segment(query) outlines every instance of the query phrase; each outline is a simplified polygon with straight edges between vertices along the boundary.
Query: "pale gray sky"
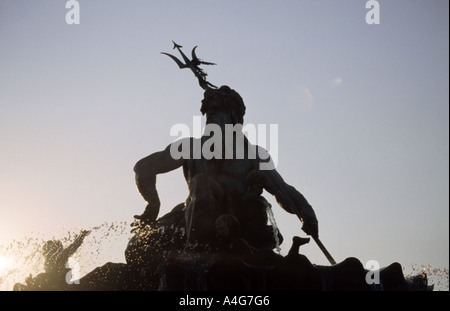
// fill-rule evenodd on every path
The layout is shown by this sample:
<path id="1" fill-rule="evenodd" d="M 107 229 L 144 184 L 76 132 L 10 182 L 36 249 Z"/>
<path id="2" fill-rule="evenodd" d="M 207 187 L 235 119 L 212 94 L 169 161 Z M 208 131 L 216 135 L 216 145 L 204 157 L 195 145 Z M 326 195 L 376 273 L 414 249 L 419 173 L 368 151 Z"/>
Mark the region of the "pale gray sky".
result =
<path id="1" fill-rule="evenodd" d="M 378 260 L 382 266 L 398 261 L 404 265 L 421 264 L 449 267 L 449 3 L 445 0 L 380 1 L 380 25 L 367 25 L 365 1 L 173 1 L 113 0 L 81 1 L 80 25 L 66 25 L 65 1 L 0 1 L 0 244 L 33 232 L 54 235 L 64 228 L 92 227 L 107 221 L 132 221 L 132 216 L 143 211 L 145 204 L 134 184 L 133 165 L 141 158 L 164 147 L 171 142 L 170 129 L 176 123 L 192 124 L 192 116 L 198 116 L 203 92 L 191 72 L 179 70 L 171 59 L 159 52 L 173 52 L 171 39 L 182 45 L 186 54 L 197 44 L 197 56 L 219 65 L 206 68 L 211 82 L 217 85 L 228 85 L 240 93 L 247 105 L 246 124 L 279 124 L 278 169 L 284 179 L 305 195 L 317 212 L 322 240 L 337 261 L 353 256 L 363 261 Z M 185 199 L 187 191 L 182 174 L 179 170 L 157 178 L 163 214 Z M 276 220 L 285 238 L 282 251 L 287 252 L 292 235 L 303 235 L 297 217 L 287 214 L 271 199 Z M 313 243 L 302 250 L 314 263 L 328 264 L 319 249 Z M 124 252 L 121 244 L 114 252 Z"/>

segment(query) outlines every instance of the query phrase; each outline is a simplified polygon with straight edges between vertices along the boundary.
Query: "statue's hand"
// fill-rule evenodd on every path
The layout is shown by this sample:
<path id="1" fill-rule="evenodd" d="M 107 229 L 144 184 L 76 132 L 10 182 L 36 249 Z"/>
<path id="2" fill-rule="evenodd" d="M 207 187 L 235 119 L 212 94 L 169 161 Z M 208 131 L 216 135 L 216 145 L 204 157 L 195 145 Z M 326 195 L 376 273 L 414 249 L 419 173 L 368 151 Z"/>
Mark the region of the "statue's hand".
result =
<path id="1" fill-rule="evenodd" d="M 301 220 L 303 225 L 302 226 L 302 230 L 307 234 L 313 237 L 317 237 L 318 239 L 319 234 L 318 225 L 318 221 L 314 212 L 311 206 L 308 207 L 303 210 L 302 211 L 302 215 Z"/>
<path id="2" fill-rule="evenodd" d="M 91 230 L 83 230 L 80 232 L 80 236 L 84 237 L 90 234 L 91 232 Z"/>
<path id="3" fill-rule="evenodd" d="M 133 233 L 138 227 L 144 226 L 150 224 L 156 220 L 158 216 L 160 207 L 159 199 L 156 204 L 148 204 L 144 212 L 140 215 L 136 215 L 133 217 L 137 220 L 130 225 L 133 227 L 137 227 L 132 230 Z"/>
<path id="4" fill-rule="evenodd" d="M 82 241 L 85 237 L 91 233 L 91 230 L 81 230 L 80 234 L 76 237 L 77 242 L 78 241 Z"/>

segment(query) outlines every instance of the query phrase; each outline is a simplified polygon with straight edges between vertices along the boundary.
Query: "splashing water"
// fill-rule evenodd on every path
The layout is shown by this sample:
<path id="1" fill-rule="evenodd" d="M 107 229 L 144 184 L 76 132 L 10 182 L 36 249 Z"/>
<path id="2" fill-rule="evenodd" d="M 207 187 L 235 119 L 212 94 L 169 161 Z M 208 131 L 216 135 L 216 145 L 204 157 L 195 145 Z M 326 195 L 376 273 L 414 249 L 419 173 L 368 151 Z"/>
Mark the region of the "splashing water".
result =
<path id="1" fill-rule="evenodd" d="M 432 267 L 431 263 L 425 266 L 425 265 L 412 264 L 409 268 L 403 267 L 405 277 L 410 277 L 416 275 L 422 274 L 423 273 L 427 275 L 428 285 L 434 285 L 433 291 L 449 291 L 449 268 L 444 268 Z"/>
<path id="2" fill-rule="evenodd" d="M 72 276 L 72 281 L 77 279 L 108 262 L 125 262 L 124 252 L 131 237 L 130 226 L 125 220 L 121 222 L 105 222 L 98 226 L 90 228 L 91 232 L 85 239 L 78 251 L 71 257 L 70 262 L 75 263 L 79 267 Z M 44 271 L 44 258 L 42 254 L 42 246 L 49 239 L 40 234 L 33 233 L 31 237 L 26 237 L 21 240 L 13 240 L 7 245 L 0 245 L 0 291 L 10 291 L 16 283 L 25 283 L 25 279 L 30 275 L 35 276 Z M 449 272 L 448 268 L 433 267 L 429 265 L 422 265 L 414 264 L 409 267 L 403 267 L 405 277 L 415 276 L 422 273 L 426 273 L 429 285 L 434 285 L 434 291 L 449 291 Z M 65 247 L 72 243 L 81 230 L 76 228 L 57 235 L 51 238 L 60 240 Z M 268 218 L 273 228 L 274 237 L 276 242 L 276 250 L 280 253 L 279 241 L 277 233 L 278 229 L 275 219 L 269 204 L 267 211 Z"/>
<path id="3" fill-rule="evenodd" d="M 72 275 L 72 281 L 82 277 L 96 268 L 103 265 L 108 262 L 125 262 L 124 252 L 131 236 L 129 224 L 125 221 L 114 222 L 105 222 L 101 225 L 85 230 L 91 230 L 91 233 L 84 239 L 83 243 L 74 255 L 69 259 L 70 267 L 73 268 Z M 32 233 L 32 237 L 26 237 L 21 240 L 14 240 L 6 245 L 0 245 L 0 291 L 9 291 L 13 289 L 15 283 L 20 283 L 25 284 L 25 279 L 31 275 L 34 277 L 40 273 L 44 272 L 44 258 L 42 254 L 42 248 L 45 242 L 49 239 L 39 234 Z M 51 239 L 61 240 L 65 248 L 72 243 L 81 230 L 79 229 L 73 229 L 52 237 Z"/>
<path id="4" fill-rule="evenodd" d="M 280 241 L 279 242 L 278 231 L 278 227 L 276 223 L 274 215 L 272 211 L 271 206 L 269 203 L 267 203 L 266 208 L 268 219 L 270 223 L 272 226 L 274 238 L 276 243 L 276 247 L 275 248 L 277 252 L 277 253 L 281 254 Z"/>
<path id="5" fill-rule="evenodd" d="M 1 260 L 0 271 L 0 290 L 11 290 L 13 285 L 14 280 L 23 282 L 27 276 L 28 277 L 30 273 L 36 273 L 36 271 L 42 270 L 44 261 L 40 253 L 43 243 L 42 244 L 37 237 L 35 238 L 26 238 L 21 241 L 14 240 L 7 245 L 0 245 L 0 256 Z"/>

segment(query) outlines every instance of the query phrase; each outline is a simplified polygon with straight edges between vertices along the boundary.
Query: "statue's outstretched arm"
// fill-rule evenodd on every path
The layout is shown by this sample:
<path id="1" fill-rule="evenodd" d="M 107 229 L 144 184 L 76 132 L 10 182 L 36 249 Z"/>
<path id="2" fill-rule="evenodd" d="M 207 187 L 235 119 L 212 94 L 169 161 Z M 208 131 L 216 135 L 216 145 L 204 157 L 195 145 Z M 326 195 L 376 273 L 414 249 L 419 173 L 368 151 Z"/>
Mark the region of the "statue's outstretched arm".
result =
<path id="1" fill-rule="evenodd" d="M 292 186 L 286 183 L 274 167 L 271 169 L 263 169 L 257 168 L 249 173 L 246 181 L 250 192 L 262 193 L 262 188 L 274 196 L 280 206 L 289 213 L 297 215 L 303 224 L 302 229 L 305 233 L 314 237 L 318 237 L 318 223 L 317 218 L 313 209 L 304 196 Z M 269 160 L 263 161 L 266 162 L 270 161 L 269 157 Z"/>
<path id="2" fill-rule="evenodd" d="M 156 189 L 156 175 L 169 172 L 182 166 L 185 160 L 181 159 L 176 160 L 171 155 L 170 150 L 171 144 L 168 147 L 161 151 L 152 154 L 144 158 L 137 162 L 134 168 L 137 188 L 143 197 L 148 203 L 148 204 L 143 214 L 134 217 L 145 223 L 149 223 L 155 220 L 159 214 L 160 204 L 158 193 Z"/>
<path id="3" fill-rule="evenodd" d="M 84 239 L 90 232 L 89 230 L 83 230 L 68 247 L 65 248 L 61 256 L 61 264 L 65 264 L 69 258 L 73 255 L 82 244 Z"/>

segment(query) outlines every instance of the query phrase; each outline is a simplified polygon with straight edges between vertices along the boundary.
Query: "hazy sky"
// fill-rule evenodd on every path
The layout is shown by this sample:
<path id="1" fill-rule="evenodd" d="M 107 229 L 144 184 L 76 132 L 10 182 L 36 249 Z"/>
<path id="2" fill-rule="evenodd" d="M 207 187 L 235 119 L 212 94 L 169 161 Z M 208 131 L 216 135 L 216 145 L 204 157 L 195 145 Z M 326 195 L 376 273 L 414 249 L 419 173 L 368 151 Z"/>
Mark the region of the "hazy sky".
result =
<path id="1" fill-rule="evenodd" d="M 278 170 L 285 180 L 302 192 L 315 209 L 319 222 L 322 241 L 338 262 L 353 256 L 363 261 L 378 260 L 383 267 L 397 260 L 404 265 L 421 264 L 448 267 L 449 251 L 449 2 L 445 0 L 380 1 L 380 25 L 368 25 L 365 20 L 367 11 L 364 0 L 328 1 L 206 1 L 80 0 L 80 25 L 66 25 L 66 1 L 39 1 L 1 0 L 0 5 L 0 244 L 34 232 L 52 235 L 64 228 L 87 228 L 109 221 L 133 221 L 133 215 L 142 213 L 146 205 L 135 187 L 133 165 L 141 158 L 164 148 L 176 138 L 170 136 L 170 128 L 179 122 L 192 126 L 193 116 L 199 116 L 203 92 L 191 71 L 178 69 L 174 62 L 159 52 L 173 53 L 171 39 L 182 45 L 187 54 L 197 44 L 197 56 L 219 65 L 205 68 L 213 85 L 228 85 L 240 93 L 247 107 L 244 123 L 279 125 Z M 161 216 L 186 198 L 187 190 L 181 169 L 157 178 L 162 207 Z M 287 253 L 292 235 L 305 235 L 297 218 L 284 212 L 271 197 L 276 220 L 285 238 L 282 252 Z M 301 249 L 314 263 L 328 264 L 318 247 L 313 243 Z"/>

